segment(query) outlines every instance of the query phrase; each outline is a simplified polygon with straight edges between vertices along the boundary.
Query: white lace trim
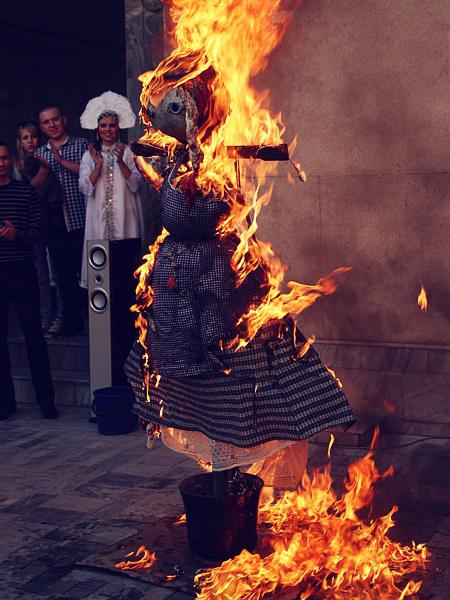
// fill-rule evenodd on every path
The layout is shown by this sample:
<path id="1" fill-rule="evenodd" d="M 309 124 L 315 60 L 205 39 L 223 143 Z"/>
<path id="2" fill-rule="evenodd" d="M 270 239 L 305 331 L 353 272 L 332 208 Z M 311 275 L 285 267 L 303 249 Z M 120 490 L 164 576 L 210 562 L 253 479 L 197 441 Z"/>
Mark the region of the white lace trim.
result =
<path id="1" fill-rule="evenodd" d="M 161 438 L 164 444 L 172 450 L 189 456 L 206 467 L 216 471 L 237 467 L 252 465 L 264 459 L 285 447 L 297 443 L 290 441 L 273 441 L 248 448 L 242 448 L 229 443 L 219 442 L 211 439 L 199 432 L 190 432 L 172 428 L 161 427 Z"/>

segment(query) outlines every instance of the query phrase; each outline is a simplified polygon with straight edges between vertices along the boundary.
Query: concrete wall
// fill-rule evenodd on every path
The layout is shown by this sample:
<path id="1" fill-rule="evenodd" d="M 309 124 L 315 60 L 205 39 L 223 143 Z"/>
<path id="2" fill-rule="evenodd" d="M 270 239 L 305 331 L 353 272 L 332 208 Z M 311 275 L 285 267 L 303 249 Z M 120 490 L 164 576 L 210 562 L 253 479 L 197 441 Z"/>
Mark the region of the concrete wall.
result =
<path id="1" fill-rule="evenodd" d="M 299 134 L 297 157 L 309 174 L 308 184 L 289 186 L 283 166 L 276 181 L 274 197 L 262 221 L 262 235 L 271 238 L 284 261 L 291 267 L 287 278 L 310 282 L 337 266 L 349 265 L 354 268 L 335 295 L 326 298 L 299 318 L 301 329 L 328 342 L 328 360 L 337 368 L 354 403 L 362 412 L 383 414 L 390 411 L 401 418 L 440 422 L 449 420 L 450 370 L 449 232 L 450 220 L 448 158 L 449 141 L 448 1 L 434 0 L 425 3 L 414 0 L 305 0 L 294 12 L 294 19 L 281 45 L 274 51 L 267 72 L 257 81 L 261 87 L 271 84 L 273 108 L 284 113 L 287 125 L 286 141 Z M 421 279 L 428 291 L 429 309 L 425 314 L 416 305 Z"/>
<path id="2" fill-rule="evenodd" d="M 285 39 L 272 57 L 267 74 L 260 82 L 272 81 L 272 106 L 282 110 L 287 122 L 287 139 L 299 134 L 298 156 L 311 177 L 308 184 L 288 188 L 280 181 L 267 219 L 280 253 L 290 266 L 292 278 L 309 279 L 340 265 L 352 265 L 353 271 L 336 295 L 323 303 L 307 321 L 318 336 L 330 339 L 387 342 L 444 344 L 449 342 L 450 303 L 446 286 L 450 273 L 449 248 L 447 244 L 450 220 L 448 197 L 449 124 L 448 99 L 449 86 L 446 18 L 449 4 L 444 0 L 432 0 L 426 3 L 407 0 L 305 0 L 298 9 Z M 429 294 L 430 308 L 427 314 L 420 313 L 416 304 L 421 279 Z"/>
<path id="3" fill-rule="evenodd" d="M 298 319 L 303 332 L 316 335 L 325 362 L 336 369 L 358 414 L 385 415 L 432 425 L 448 422 L 450 411 L 449 270 L 448 133 L 449 119 L 448 106 L 447 1 L 387 0 L 306 0 L 295 9 L 293 21 L 281 45 L 273 52 L 267 71 L 257 79 L 257 86 L 271 88 L 273 110 L 282 110 L 287 126 L 286 142 L 299 135 L 297 158 L 309 174 L 308 184 L 288 184 L 288 165 L 281 165 L 275 184 L 274 198 L 261 219 L 261 237 L 270 239 L 289 268 L 288 278 L 310 283 L 337 266 L 350 265 L 354 270 L 343 279 L 339 292 L 319 302 Z M 129 59 L 129 83 L 143 68 L 153 66 L 162 49 L 158 1 L 127 0 L 127 12 L 131 7 L 139 17 L 133 24 L 144 42 L 146 58 L 137 71 Z M 429 312 L 421 313 L 416 303 L 422 280 L 429 296 Z"/>

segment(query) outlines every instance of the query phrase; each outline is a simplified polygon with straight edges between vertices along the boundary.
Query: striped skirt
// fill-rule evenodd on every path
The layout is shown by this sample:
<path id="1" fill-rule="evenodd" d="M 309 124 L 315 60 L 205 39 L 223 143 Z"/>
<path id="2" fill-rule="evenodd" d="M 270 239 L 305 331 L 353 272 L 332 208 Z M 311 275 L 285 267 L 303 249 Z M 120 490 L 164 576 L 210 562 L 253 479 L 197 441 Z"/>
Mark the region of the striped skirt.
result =
<path id="1" fill-rule="evenodd" d="M 236 352 L 232 350 L 217 351 L 217 357 L 229 373 L 219 372 L 210 372 L 192 377 L 161 377 L 157 385 L 154 379 L 150 381 L 148 392 L 145 388 L 140 345 L 136 343 L 127 361 L 126 372 L 135 393 L 136 400 L 134 410 L 141 417 L 153 423 L 186 431 L 199 431 L 211 439 L 244 447 L 251 447 L 274 440 L 293 440 L 305 439 L 318 432 L 338 425 L 349 426 L 355 422 L 355 417 L 344 394 L 312 348 L 300 359 L 296 360 L 292 336 L 292 321 L 284 322 L 280 332 L 280 326 L 267 325 L 250 344 Z M 297 331 L 297 342 L 305 339 Z"/>

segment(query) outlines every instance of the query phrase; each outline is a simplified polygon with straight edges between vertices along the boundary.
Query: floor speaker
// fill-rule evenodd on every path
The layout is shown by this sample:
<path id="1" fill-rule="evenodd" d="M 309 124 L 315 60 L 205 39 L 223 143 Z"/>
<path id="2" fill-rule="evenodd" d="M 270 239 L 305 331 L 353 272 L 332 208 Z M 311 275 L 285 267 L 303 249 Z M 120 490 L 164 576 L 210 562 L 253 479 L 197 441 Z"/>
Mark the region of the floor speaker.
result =
<path id="1" fill-rule="evenodd" d="M 135 289 L 138 281 L 132 276 L 141 260 L 141 240 L 134 238 L 115 240 L 92 240 L 87 242 L 89 319 L 90 380 L 91 394 L 97 389 L 126 383 L 123 367 L 133 342 L 137 334 L 134 325 L 135 316 L 129 309 L 135 302 Z"/>

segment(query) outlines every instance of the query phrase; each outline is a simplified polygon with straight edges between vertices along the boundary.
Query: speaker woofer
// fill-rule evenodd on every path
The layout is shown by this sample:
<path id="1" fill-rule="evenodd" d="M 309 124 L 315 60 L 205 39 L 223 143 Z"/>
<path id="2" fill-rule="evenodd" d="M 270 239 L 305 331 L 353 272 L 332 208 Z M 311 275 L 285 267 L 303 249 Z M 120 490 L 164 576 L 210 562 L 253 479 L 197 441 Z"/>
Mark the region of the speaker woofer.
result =
<path id="1" fill-rule="evenodd" d="M 106 250 L 103 246 L 99 245 L 95 245 L 90 249 L 89 256 L 89 262 L 91 267 L 95 269 L 101 269 L 105 267 L 107 260 L 107 254 Z"/>
<path id="2" fill-rule="evenodd" d="M 101 313 L 105 311 L 108 305 L 108 297 L 106 291 L 100 288 L 98 288 L 91 291 L 89 303 L 91 308 L 94 312 Z"/>

